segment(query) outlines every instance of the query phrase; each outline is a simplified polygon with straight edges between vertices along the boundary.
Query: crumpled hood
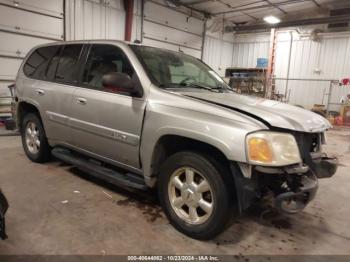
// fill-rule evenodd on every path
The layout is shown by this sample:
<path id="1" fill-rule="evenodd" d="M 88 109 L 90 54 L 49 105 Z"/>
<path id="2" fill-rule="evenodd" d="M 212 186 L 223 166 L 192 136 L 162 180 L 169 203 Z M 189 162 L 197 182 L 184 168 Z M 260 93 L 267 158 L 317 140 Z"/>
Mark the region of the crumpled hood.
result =
<path id="1" fill-rule="evenodd" d="M 276 101 L 231 93 L 196 92 L 189 92 L 185 91 L 181 92 L 183 95 L 199 99 L 217 104 L 219 106 L 229 107 L 233 109 L 253 116 L 266 122 L 271 126 L 281 128 L 304 132 L 321 132 L 332 127 L 328 121 L 323 117 L 310 111 L 284 103 Z"/>

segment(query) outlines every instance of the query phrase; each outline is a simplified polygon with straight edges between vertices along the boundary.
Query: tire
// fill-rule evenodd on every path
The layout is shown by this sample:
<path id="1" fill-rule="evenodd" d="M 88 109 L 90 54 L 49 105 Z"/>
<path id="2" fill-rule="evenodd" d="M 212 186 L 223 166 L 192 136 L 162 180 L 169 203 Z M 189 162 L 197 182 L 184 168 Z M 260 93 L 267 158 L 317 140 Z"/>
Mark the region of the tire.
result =
<path id="1" fill-rule="evenodd" d="M 21 129 L 22 144 L 25 152 L 28 158 L 32 161 L 38 163 L 42 163 L 47 162 L 50 158 L 50 147 L 47 141 L 46 134 L 40 119 L 36 114 L 30 113 L 25 115 L 22 122 Z M 29 133 L 28 129 L 32 130 Z M 34 134 L 33 129 L 35 132 Z"/>
<path id="2" fill-rule="evenodd" d="M 194 152 L 179 152 L 169 157 L 161 167 L 158 182 L 158 188 L 159 200 L 164 211 L 171 224 L 178 230 L 188 236 L 195 239 L 204 240 L 212 239 L 219 234 L 229 225 L 232 220 L 233 210 L 233 197 L 230 189 L 232 185 L 229 172 L 214 160 L 207 156 Z M 209 186 L 209 190 L 205 191 L 208 187 L 200 186 L 204 180 Z M 187 176 L 187 172 L 190 182 L 193 173 L 193 182 L 188 183 Z M 176 178 L 176 177 L 182 182 L 182 186 Z"/>

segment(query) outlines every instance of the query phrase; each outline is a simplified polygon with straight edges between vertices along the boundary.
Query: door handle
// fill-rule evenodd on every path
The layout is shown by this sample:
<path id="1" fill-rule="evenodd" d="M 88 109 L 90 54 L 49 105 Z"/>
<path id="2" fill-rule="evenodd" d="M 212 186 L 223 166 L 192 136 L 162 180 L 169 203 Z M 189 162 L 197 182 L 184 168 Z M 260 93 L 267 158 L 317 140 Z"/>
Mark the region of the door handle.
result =
<path id="1" fill-rule="evenodd" d="M 45 94 L 45 91 L 41 89 L 36 89 L 35 92 L 37 95 L 41 95 L 41 96 Z"/>
<path id="2" fill-rule="evenodd" d="M 78 104 L 83 105 L 87 104 L 87 99 L 83 98 L 76 98 L 77 105 Z"/>

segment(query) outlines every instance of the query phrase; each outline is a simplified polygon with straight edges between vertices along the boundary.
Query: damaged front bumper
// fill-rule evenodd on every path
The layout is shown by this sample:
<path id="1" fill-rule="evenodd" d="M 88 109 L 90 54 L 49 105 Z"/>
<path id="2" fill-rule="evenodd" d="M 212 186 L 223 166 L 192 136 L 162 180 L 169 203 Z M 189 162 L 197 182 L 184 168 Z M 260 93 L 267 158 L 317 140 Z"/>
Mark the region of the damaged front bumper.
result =
<path id="1" fill-rule="evenodd" d="M 313 157 L 312 160 L 312 168 L 318 178 L 327 178 L 331 177 L 336 173 L 338 166 L 338 159 L 335 157 L 329 157 L 325 154 L 324 154 L 319 157 Z"/>
<path id="2" fill-rule="evenodd" d="M 295 165 L 283 167 L 273 167 L 251 166 L 240 164 L 241 177 L 235 180 L 237 196 L 239 203 L 240 211 L 245 209 L 258 199 L 264 198 L 272 192 L 273 198 L 272 204 L 281 212 L 289 214 L 294 214 L 299 212 L 304 209 L 309 202 L 314 199 L 318 188 L 318 178 L 330 178 L 336 173 L 338 165 L 338 159 L 329 157 L 324 154 L 314 155 L 308 165 L 304 164 Z"/>

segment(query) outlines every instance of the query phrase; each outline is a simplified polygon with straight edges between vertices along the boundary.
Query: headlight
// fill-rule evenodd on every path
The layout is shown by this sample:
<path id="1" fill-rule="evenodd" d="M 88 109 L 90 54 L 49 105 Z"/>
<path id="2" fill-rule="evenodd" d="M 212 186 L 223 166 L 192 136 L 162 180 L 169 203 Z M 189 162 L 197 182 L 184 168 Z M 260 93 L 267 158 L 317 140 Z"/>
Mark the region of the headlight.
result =
<path id="1" fill-rule="evenodd" d="M 284 133 L 273 132 L 267 131 L 262 131 L 250 134 L 246 138 L 246 142 L 248 158 L 249 163 L 254 165 L 273 166 L 284 166 L 294 164 L 302 162 L 301 161 L 299 150 L 295 139 L 293 135 Z"/>

